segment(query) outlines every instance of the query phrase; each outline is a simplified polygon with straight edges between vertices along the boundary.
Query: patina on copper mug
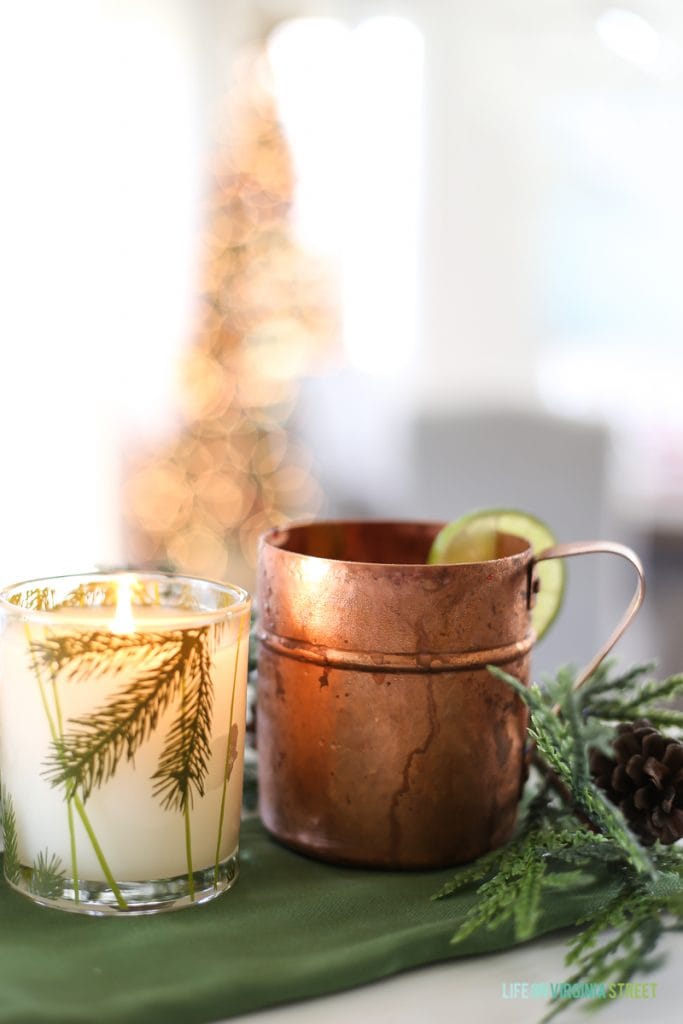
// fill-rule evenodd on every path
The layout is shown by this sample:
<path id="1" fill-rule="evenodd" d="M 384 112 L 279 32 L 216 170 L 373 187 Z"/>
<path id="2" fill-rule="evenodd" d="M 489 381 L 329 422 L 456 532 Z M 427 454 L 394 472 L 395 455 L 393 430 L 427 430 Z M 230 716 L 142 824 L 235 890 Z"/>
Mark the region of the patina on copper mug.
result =
<path id="1" fill-rule="evenodd" d="M 486 665 L 498 665 L 528 685 L 533 640 L 530 612 L 539 583 L 535 567 L 540 560 L 606 551 L 628 559 L 638 572 L 638 589 L 620 625 L 576 682 L 586 677 L 614 644 L 640 606 L 644 592 L 643 570 L 635 553 L 621 545 L 600 541 L 556 545 L 535 556 L 525 538 L 498 533 L 496 559 L 477 563 L 425 565 L 429 548 L 442 523 L 357 521 L 313 523 L 272 530 L 261 538 L 258 575 L 260 639 L 257 727 L 260 814 L 267 829 L 282 842 L 315 857 L 336 862 L 387 868 L 427 868 L 467 862 L 508 841 L 514 828 L 521 789 L 527 717 L 524 703 L 505 683 L 492 676 Z"/>

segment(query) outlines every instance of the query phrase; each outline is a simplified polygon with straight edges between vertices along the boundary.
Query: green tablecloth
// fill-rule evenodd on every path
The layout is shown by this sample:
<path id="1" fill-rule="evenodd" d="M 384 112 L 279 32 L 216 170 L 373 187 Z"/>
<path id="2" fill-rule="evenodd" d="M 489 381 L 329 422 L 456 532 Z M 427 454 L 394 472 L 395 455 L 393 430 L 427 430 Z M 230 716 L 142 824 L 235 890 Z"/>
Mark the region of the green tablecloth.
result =
<path id="1" fill-rule="evenodd" d="M 274 843 L 254 819 L 243 824 L 240 878 L 233 890 L 208 905 L 153 917 L 96 919 L 38 907 L 0 883 L 0 1021 L 15 1024 L 175 1024 L 201 1024 L 278 1003 L 345 989 L 419 965 L 469 953 L 487 952 L 514 944 L 508 927 L 476 935 L 457 948 L 448 941 L 473 898 L 471 891 L 436 903 L 429 898 L 453 872 L 390 873 L 334 867 L 302 857 Z M 595 882 L 545 906 L 537 934 L 570 924 L 601 899 L 604 888 Z"/>

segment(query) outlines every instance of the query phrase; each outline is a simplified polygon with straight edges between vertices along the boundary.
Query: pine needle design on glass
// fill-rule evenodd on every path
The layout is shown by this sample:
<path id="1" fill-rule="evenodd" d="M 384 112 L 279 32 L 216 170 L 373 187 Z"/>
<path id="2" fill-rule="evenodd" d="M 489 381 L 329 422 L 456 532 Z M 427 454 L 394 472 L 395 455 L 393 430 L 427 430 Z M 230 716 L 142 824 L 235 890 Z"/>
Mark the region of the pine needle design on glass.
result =
<path id="1" fill-rule="evenodd" d="M 18 854 L 18 844 L 16 818 L 13 800 L 3 785 L 0 789 L 0 800 L 2 807 L 2 828 L 4 848 L 4 870 L 6 878 L 12 883 L 17 883 L 21 876 L 21 866 Z"/>
<path id="2" fill-rule="evenodd" d="M 33 863 L 30 882 L 30 889 L 37 895 L 50 899 L 56 899 L 61 895 L 66 879 L 65 871 L 60 858 L 54 854 L 49 854 L 47 849 L 39 852 Z"/>
<path id="3" fill-rule="evenodd" d="M 110 700 L 86 718 L 71 719 L 72 728 L 54 743 L 45 774 L 53 786 L 64 785 L 68 797 L 78 789 L 84 801 L 114 775 L 123 757 L 130 762 L 155 729 L 162 714 L 176 701 L 180 704 L 162 749 L 154 776 L 154 793 L 165 808 L 187 812 L 192 805 L 193 793 L 203 797 L 209 759 L 214 690 L 210 670 L 209 627 L 163 633 L 138 633 L 121 635 L 99 630 L 70 636 L 47 633 L 44 641 L 32 643 L 32 654 L 40 666 L 74 684 L 134 668 L 134 675 Z"/>
<path id="4" fill-rule="evenodd" d="M 30 869 L 23 868 L 19 859 L 16 816 L 12 798 L 3 785 L 0 790 L 2 828 L 4 847 L 4 873 L 10 884 L 18 885 L 24 876 L 27 880 L 31 891 L 38 895 L 54 898 L 60 894 L 65 878 L 65 874 L 60 858 L 46 850 L 39 853 Z"/>

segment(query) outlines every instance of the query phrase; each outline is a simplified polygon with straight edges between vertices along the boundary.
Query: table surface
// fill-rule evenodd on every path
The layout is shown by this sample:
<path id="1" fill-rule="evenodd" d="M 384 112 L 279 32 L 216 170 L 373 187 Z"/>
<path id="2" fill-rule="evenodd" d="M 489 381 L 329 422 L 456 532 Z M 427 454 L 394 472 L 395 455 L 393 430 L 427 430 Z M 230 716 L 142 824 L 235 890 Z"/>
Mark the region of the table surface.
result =
<path id="1" fill-rule="evenodd" d="M 391 978 L 335 995 L 287 1005 L 232 1018 L 232 1024 L 368 1024 L 455 1024 L 459 1021 L 479 1020 L 484 1024 L 538 1024 L 545 1013 L 546 1000 L 537 998 L 503 998 L 503 982 L 510 993 L 509 983 L 562 982 L 569 973 L 563 963 L 566 937 L 558 933 L 523 945 L 508 951 L 481 957 L 468 957 L 407 972 Z M 649 999 L 619 998 L 612 1000 L 596 1015 L 586 1015 L 579 1000 L 557 1017 L 559 1024 L 602 1024 L 634 1024 L 651 1020 L 661 1024 L 672 1024 L 683 1020 L 681 978 L 683 967 L 683 933 L 670 933 L 660 947 L 668 955 L 665 963 L 653 974 L 638 980 L 657 983 L 655 996 Z"/>

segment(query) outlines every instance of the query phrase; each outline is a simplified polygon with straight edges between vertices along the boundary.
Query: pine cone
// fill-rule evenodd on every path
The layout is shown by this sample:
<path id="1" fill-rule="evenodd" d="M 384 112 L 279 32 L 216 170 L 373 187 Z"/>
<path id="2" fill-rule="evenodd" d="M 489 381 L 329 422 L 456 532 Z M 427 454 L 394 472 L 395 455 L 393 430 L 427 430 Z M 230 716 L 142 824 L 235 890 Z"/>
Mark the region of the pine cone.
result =
<path id="1" fill-rule="evenodd" d="M 591 751 L 590 766 L 594 781 L 621 810 L 633 831 L 638 835 L 644 845 L 651 845 L 658 839 L 662 844 L 670 845 L 683 836 L 683 743 L 660 734 L 648 720 L 642 719 L 631 723 L 619 725 L 613 745 L 614 754 L 611 758 L 596 750 Z"/>

